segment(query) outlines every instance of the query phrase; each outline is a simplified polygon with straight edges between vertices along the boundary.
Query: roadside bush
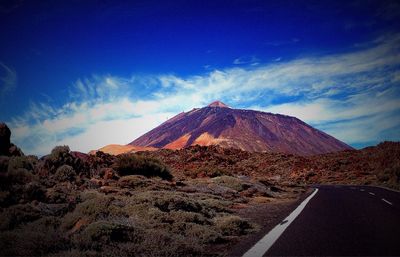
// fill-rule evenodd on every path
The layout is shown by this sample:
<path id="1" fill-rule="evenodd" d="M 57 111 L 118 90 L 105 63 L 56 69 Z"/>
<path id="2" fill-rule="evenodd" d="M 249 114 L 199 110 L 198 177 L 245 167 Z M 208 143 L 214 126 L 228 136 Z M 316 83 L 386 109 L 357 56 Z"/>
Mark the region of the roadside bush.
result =
<path id="1" fill-rule="evenodd" d="M 238 236 L 246 234 L 252 230 L 253 226 L 247 221 L 237 216 L 223 216 L 215 219 L 215 223 L 217 228 L 218 228 L 223 235 L 228 236 Z"/>
<path id="2" fill-rule="evenodd" d="M 140 156 L 135 154 L 123 154 L 118 156 L 113 166 L 116 171 L 118 171 L 119 175 L 123 176 L 132 175 L 142 175 L 148 177 L 158 177 L 169 180 L 173 178 L 169 170 L 162 162 L 157 159 L 153 158 Z"/>
<path id="3" fill-rule="evenodd" d="M 141 241 L 141 237 L 142 231 L 133 227 L 108 221 L 97 221 L 90 224 L 81 232 L 75 236 L 73 240 L 80 248 L 85 249 L 94 249 L 98 250 L 102 248 L 102 246 L 111 244 L 116 243 L 124 242 L 137 243 Z"/>
<path id="4" fill-rule="evenodd" d="M 216 177 L 212 179 L 216 184 L 230 188 L 237 191 L 241 191 L 245 189 L 242 182 L 237 178 L 229 176 L 219 176 L 221 177 Z"/>

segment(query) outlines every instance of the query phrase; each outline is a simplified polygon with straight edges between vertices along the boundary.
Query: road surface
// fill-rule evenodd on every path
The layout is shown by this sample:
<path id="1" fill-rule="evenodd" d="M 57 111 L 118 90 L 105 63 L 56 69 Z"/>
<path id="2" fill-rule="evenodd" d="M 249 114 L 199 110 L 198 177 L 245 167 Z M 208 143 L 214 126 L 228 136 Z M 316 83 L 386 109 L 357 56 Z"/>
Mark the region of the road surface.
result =
<path id="1" fill-rule="evenodd" d="M 315 186 L 319 189 L 298 215 L 286 228 L 268 250 L 264 256 L 333 256 L 362 256 L 381 255 L 400 256 L 400 193 L 381 188 L 364 186 Z"/>

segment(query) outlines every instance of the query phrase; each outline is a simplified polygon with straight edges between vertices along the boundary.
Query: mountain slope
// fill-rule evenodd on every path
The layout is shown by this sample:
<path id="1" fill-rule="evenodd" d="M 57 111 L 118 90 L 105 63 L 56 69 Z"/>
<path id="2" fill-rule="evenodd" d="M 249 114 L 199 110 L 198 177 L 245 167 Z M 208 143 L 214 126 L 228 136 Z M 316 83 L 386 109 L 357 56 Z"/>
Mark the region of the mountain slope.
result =
<path id="1" fill-rule="evenodd" d="M 302 155 L 311 155 L 350 149 L 351 147 L 329 135 L 310 126 L 297 118 L 283 115 L 250 110 L 233 109 L 218 101 L 216 101 L 205 107 L 187 112 L 183 112 L 170 119 L 159 126 L 138 138 L 129 144 L 134 146 L 151 147 L 173 149 L 178 149 L 192 145 L 219 145 L 223 147 L 230 147 L 248 151 L 254 151 L 281 152 Z"/>

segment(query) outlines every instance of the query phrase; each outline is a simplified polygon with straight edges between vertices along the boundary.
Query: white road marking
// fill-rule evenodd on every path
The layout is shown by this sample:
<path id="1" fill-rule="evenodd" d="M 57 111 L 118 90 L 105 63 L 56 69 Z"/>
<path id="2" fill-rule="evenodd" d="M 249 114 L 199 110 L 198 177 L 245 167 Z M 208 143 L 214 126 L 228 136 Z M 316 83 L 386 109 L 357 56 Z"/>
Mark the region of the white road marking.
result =
<path id="1" fill-rule="evenodd" d="M 381 200 L 389 204 L 390 205 L 394 205 L 392 203 L 383 198 Z"/>
<path id="2" fill-rule="evenodd" d="M 310 200 L 315 196 L 319 189 L 315 189 L 315 191 L 302 202 L 289 216 L 276 226 L 259 241 L 249 250 L 242 257 L 262 257 L 270 248 L 277 240 L 291 223 L 292 223 L 305 207 Z"/>
<path id="3" fill-rule="evenodd" d="M 361 193 L 362 192 L 366 191 L 364 189 L 360 189 Z"/>
<path id="4" fill-rule="evenodd" d="M 375 193 L 369 192 L 370 195 L 375 195 Z"/>

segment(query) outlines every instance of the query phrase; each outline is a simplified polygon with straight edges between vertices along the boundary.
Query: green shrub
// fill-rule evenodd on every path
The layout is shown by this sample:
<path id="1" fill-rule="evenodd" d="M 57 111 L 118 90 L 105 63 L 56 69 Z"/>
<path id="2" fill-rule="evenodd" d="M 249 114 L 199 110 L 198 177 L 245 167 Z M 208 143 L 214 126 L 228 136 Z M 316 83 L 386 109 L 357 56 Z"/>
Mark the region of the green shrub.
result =
<path id="1" fill-rule="evenodd" d="M 216 184 L 230 188 L 237 191 L 241 191 L 245 189 L 243 183 L 237 178 L 229 176 L 219 176 L 221 177 L 216 177 L 212 179 Z"/>
<path id="2" fill-rule="evenodd" d="M 7 179 L 9 183 L 14 184 L 25 184 L 30 182 L 34 180 L 35 178 L 35 177 L 32 173 L 32 172 L 24 168 L 19 168 L 15 169 L 9 169 L 7 176 Z"/>
<path id="3" fill-rule="evenodd" d="M 76 172 L 75 172 L 74 168 L 68 165 L 63 165 L 58 168 L 57 169 L 54 175 L 55 178 L 59 181 L 71 181 L 75 180 L 76 176 Z"/>
<path id="4" fill-rule="evenodd" d="M 65 145 L 63 146 L 57 146 L 53 148 L 50 155 L 46 157 L 48 158 L 47 159 L 51 160 L 55 162 L 56 161 L 65 159 L 69 157 L 70 155 L 70 150 L 69 146 Z"/>
<path id="5" fill-rule="evenodd" d="M 225 242 L 221 233 L 217 231 L 211 226 L 207 226 L 196 224 L 189 224 L 191 225 L 184 228 L 185 236 L 187 237 L 196 238 L 194 239 L 202 244 L 213 244 Z"/>
<path id="6" fill-rule="evenodd" d="M 0 174 L 2 173 L 6 173 L 8 169 L 8 165 L 10 157 L 4 156 L 0 156 Z"/>
<path id="7" fill-rule="evenodd" d="M 8 168 L 8 172 L 13 171 L 19 169 L 25 169 L 31 171 L 34 169 L 34 166 L 30 158 L 25 156 L 14 156 L 9 159 Z"/>
<path id="8" fill-rule="evenodd" d="M 118 185 L 121 187 L 126 188 L 141 188 L 146 187 L 152 184 L 150 179 L 147 179 L 146 177 L 139 175 L 127 175 L 129 176 L 125 176 L 121 177 L 118 181 Z"/>
<path id="9" fill-rule="evenodd" d="M 105 218 L 111 215 L 114 216 L 125 216 L 126 214 L 122 209 L 123 206 L 121 206 L 112 203 L 116 199 L 113 197 L 107 196 L 99 194 L 94 194 L 89 198 L 81 203 L 77 205 L 73 212 L 66 214 L 63 219 L 62 226 L 63 229 L 68 230 L 72 228 L 80 219 L 85 219 L 89 223 Z"/>
<path id="10" fill-rule="evenodd" d="M 156 177 L 154 176 L 169 180 L 173 178 L 168 168 L 159 160 L 154 158 L 144 157 L 134 154 L 123 154 L 118 156 L 114 164 L 114 168 L 121 176 L 134 175 L 142 175 L 148 177 Z"/>
<path id="11" fill-rule="evenodd" d="M 216 226 L 220 231 L 223 235 L 230 236 L 238 236 L 246 234 L 253 229 L 253 226 L 247 221 L 237 216 L 221 216 L 223 217 L 216 218 L 215 221 Z"/>
<path id="12" fill-rule="evenodd" d="M 40 218 L 40 212 L 29 204 L 24 204 L 26 205 L 15 205 L 3 210 L 0 214 L 0 231 L 3 230 L 8 230 L 13 229 L 21 225 L 26 223 L 31 222 Z"/>
<path id="13" fill-rule="evenodd" d="M 34 181 L 24 185 L 23 190 L 23 198 L 28 201 L 36 200 L 41 201 L 45 198 L 45 193 L 46 189 L 38 182 L 36 181 Z"/>
<path id="14" fill-rule="evenodd" d="M 58 219 L 54 217 L 45 217 L 11 231 L 7 231 L 0 233 L 0 256 L 42 256 L 64 249 L 68 247 L 66 239 L 63 236 L 57 229 L 58 223 Z"/>
<path id="15" fill-rule="evenodd" d="M 108 221 L 98 221 L 90 224 L 81 232 L 75 236 L 74 240 L 79 247 L 85 249 L 101 249 L 101 247 L 105 245 L 109 245 L 114 243 L 127 242 L 136 243 L 140 241 L 141 237 L 142 231 L 133 227 Z"/>

